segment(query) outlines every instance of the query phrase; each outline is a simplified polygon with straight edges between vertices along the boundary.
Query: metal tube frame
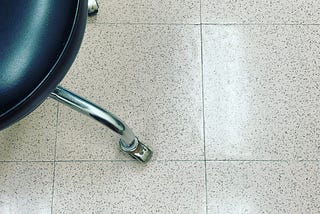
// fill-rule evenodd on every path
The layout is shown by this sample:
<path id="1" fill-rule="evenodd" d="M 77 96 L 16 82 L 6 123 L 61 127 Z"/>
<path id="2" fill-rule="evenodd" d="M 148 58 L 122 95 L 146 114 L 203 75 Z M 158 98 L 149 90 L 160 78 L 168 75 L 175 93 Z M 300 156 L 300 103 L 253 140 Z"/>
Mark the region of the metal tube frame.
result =
<path id="1" fill-rule="evenodd" d="M 50 97 L 66 105 L 79 112 L 84 114 L 101 123 L 120 135 L 120 142 L 119 140 L 120 149 L 130 155 L 134 158 L 142 162 L 148 162 L 152 155 L 152 151 L 145 145 L 141 143 L 129 127 L 117 117 L 111 113 L 105 110 L 85 99 L 67 90 L 60 86 L 56 86 L 58 87 L 50 94 Z"/>

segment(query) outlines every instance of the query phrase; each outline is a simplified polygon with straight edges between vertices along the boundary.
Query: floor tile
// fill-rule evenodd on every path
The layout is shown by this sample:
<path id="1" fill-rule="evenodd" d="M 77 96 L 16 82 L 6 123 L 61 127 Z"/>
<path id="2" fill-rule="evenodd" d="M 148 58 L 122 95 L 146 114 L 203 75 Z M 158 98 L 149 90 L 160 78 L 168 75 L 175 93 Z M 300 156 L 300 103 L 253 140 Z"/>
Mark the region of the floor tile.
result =
<path id="1" fill-rule="evenodd" d="M 15 214 L 24 213 L 51 213 L 51 208 L 52 189 L 53 181 L 53 163 L 6 163 L 0 163 L 0 213 L 17 213 Z"/>
<path id="2" fill-rule="evenodd" d="M 320 185 L 317 181 L 319 173 L 319 163 L 314 162 L 304 163 L 270 162 L 240 162 L 207 162 L 207 169 L 208 208 L 208 213 L 222 214 L 241 213 L 255 214 L 262 213 L 319 213 L 319 208 L 320 196 L 318 193 Z M 301 168 L 305 174 L 302 175 Z"/>
<path id="3" fill-rule="evenodd" d="M 320 5 L 318 0 L 294 0 L 293 2 L 292 23 L 297 24 L 320 24 Z"/>
<path id="4" fill-rule="evenodd" d="M 320 162 L 299 162 L 301 163 L 292 164 L 292 175 L 295 179 L 296 196 L 294 201 L 295 205 L 295 213 L 312 213 L 316 214 L 320 212 Z"/>
<path id="5" fill-rule="evenodd" d="M 71 163 L 57 163 L 56 170 L 54 200 L 54 213 L 72 213 L 76 212 L 87 213 L 191 213 L 205 213 L 204 162 L 176 162 L 151 162 L 147 165 L 142 165 L 135 162 L 125 162 Z"/>
<path id="6" fill-rule="evenodd" d="M 254 0 L 241 0 L 237 1 L 231 0 L 202 0 L 202 4 L 201 8 L 202 14 L 202 23 L 219 24 L 319 24 L 320 18 L 320 5 L 318 0 L 281 0 L 277 1 L 267 0 L 260 1 Z"/>
<path id="7" fill-rule="evenodd" d="M 54 156 L 54 149 L 56 138 L 57 110 L 57 102 L 48 99 L 39 107 L 33 112 L 29 115 L 20 121 L 16 123 L 10 127 L 0 132 L 0 160 L 12 161 L 19 160 L 53 160 Z"/>
<path id="8" fill-rule="evenodd" d="M 270 0 L 237 0 L 239 1 L 231 0 L 202 0 L 202 4 L 201 8 L 202 12 L 202 23 L 221 24 L 287 24 L 291 22 L 292 18 L 292 10 L 293 0 L 280 0 L 276 1 Z"/>
<path id="9" fill-rule="evenodd" d="M 104 0 L 99 2 L 100 7 L 97 16 L 89 18 L 89 22 L 106 23 L 169 23 L 200 24 L 200 0 L 164 0 L 160 1 L 152 0 L 134 0 L 130 1 L 122 0 Z"/>
<path id="10" fill-rule="evenodd" d="M 318 26 L 308 25 L 304 25 L 302 26 L 293 26 L 293 33 L 295 36 L 292 42 L 294 46 L 295 53 L 291 54 L 292 67 L 291 71 L 294 75 L 294 80 L 292 77 L 292 82 L 295 89 L 292 91 L 295 93 L 294 102 L 292 102 L 291 108 L 295 109 L 296 113 L 295 119 L 296 153 L 296 158 L 302 160 L 320 160 L 320 144 L 319 140 L 320 132 L 320 87 L 320 75 L 319 71 L 320 61 L 319 55 L 320 51 L 319 38 L 320 34 L 320 30 Z"/>
<path id="11" fill-rule="evenodd" d="M 202 109 L 201 90 L 200 30 L 199 26 L 154 26 L 132 25 L 89 25 L 82 48 L 74 65 L 62 84 L 79 94 L 104 107 L 124 120 L 137 134 L 141 141 L 151 146 L 155 150 L 154 159 L 178 160 L 194 160 L 203 159 Z M 101 159 L 105 160 L 126 159 L 126 157 L 119 154 L 117 143 L 119 139 L 105 128 L 77 113 L 73 113 L 61 106 L 59 114 L 57 153 L 57 159 Z"/>
<path id="12" fill-rule="evenodd" d="M 319 144 L 316 140 L 319 133 L 319 118 L 318 110 L 320 93 L 318 89 L 319 77 L 318 69 L 320 62 L 314 55 L 319 50 L 316 40 L 319 32 L 315 27 L 287 26 L 204 26 L 204 90 L 205 96 L 206 142 L 207 159 L 262 160 L 297 159 L 317 159 L 320 153 Z"/>

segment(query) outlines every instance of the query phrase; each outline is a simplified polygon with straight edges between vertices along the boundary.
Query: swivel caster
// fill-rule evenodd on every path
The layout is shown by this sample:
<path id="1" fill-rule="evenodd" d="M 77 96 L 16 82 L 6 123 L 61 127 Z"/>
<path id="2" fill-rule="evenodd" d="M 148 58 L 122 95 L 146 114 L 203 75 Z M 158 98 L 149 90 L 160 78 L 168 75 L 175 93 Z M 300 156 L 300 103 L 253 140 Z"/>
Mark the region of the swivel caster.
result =
<path id="1" fill-rule="evenodd" d="M 98 13 L 99 6 L 96 0 L 88 0 L 88 15 L 91 16 L 92 16 Z"/>
<path id="2" fill-rule="evenodd" d="M 150 148 L 149 148 L 145 145 L 142 143 L 135 137 L 134 144 L 133 142 L 131 146 L 129 146 L 125 143 L 121 139 L 119 143 L 120 145 L 120 149 L 124 152 L 128 154 L 135 159 L 143 163 L 145 163 L 149 161 L 153 154 Z"/>

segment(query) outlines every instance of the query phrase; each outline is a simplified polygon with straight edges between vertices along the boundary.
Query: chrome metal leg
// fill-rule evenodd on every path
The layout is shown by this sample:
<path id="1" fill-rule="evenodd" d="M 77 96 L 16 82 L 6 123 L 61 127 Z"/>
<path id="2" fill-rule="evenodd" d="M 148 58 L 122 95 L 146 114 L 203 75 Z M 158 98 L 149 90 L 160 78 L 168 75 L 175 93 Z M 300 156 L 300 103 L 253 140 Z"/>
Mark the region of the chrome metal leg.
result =
<path id="1" fill-rule="evenodd" d="M 89 16 L 94 15 L 98 12 L 99 6 L 96 0 L 88 0 L 88 14 Z"/>
<path id="2" fill-rule="evenodd" d="M 136 159 L 142 162 L 146 162 L 150 159 L 152 155 L 152 151 L 145 145 L 141 143 L 128 126 L 114 115 L 92 103 L 65 89 L 59 86 L 51 93 L 50 97 L 90 117 L 96 120 L 109 128 L 120 135 L 121 138 L 119 142 L 121 150 L 127 153 Z"/>

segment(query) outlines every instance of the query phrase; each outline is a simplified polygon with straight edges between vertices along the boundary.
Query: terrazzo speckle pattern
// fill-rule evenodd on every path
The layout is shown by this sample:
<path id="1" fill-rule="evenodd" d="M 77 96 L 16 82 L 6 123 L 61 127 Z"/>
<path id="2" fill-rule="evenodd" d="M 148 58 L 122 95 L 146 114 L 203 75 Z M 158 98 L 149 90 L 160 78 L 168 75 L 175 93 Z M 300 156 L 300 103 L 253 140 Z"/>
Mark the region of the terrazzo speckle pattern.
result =
<path id="1" fill-rule="evenodd" d="M 86 213 L 128 213 L 156 213 L 205 213 L 206 208 L 205 203 L 206 198 L 204 180 L 204 162 L 152 162 L 147 165 L 143 166 L 134 162 L 105 162 L 101 163 L 58 163 L 56 167 L 55 187 L 56 189 L 54 197 L 54 213 L 73 213 L 77 212 Z"/>
<path id="2" fill-rule="evenodd" d="M 200 24 L 200 0 L 164 0 L 160 1 L 156 0 L 133 0 L 129 1 L 123 0 L 104 0 L 99 2 L 100 10 L 99 15 L 89 20 L 89 22 L 102 23 L 143 23 L 166 24 Z"/>
<path id="3" fill-rule="evenodd" d="M 261 0 L 263 1 L 255 0 L 202 0 L 202 23 L 219 24 L 287 24 L 292 22 L 293 14 L 292 0 L 280 0 L 276 1 L 270 0 Z"/>
<path id="4" fill-rule="evenodd" d="M 36 110 L 26 117 L 12 126 L 0 132 L 0 161 L 54 161 L 54 150 L 56 139 L 57 111 L 58 104 L 54 101 L 48 99 L 39 107 Z"/>
<path id="5" fill-rule="evenodd" d="M 260 1 L 256 0 L 202 0 L 202 22 L 206 24 L 256 24 L 320 24 L 320 6 L 318 0 L 280 0 L 276 1 L 270 0 L 264 0 Z"/>
<path id="6" fill-rule="evenodd" d="M 75 91 L 92 100 L 117 115 L 133 127 L 141 141 L 151 146 L 155 150 L 154 159 L 161 160 L 204 160 L 202 117 L 201 79 L 200 30 L 199 26 L 152 26 L 130 25 L 97 25 L 88 25 L 86 37 L 76 63 L 63 81 L 62 85 Z M 117 145 L 119 138 L 110 138 L 111 134 L 98 124 L 69 111 L 62 107 L 58 118 L 68 118 L 59 121 L 57 147 L 57 157 L 62 160 L 77 159 L 86 159 L 103 160 L 124 159 L 124 155 L 119 155 Z M 184 149 L 175 149 L 170 145 L 178 145 L 183 144 Z"/>
<path id="7" fill-rule="evenodd" d="M 319 213 L 320 209 L 319 205 L 320 201 L 318 176 L 319 168 L 319 163 L 314 162 L 302 163 L 294 163 L 281 161 L 275 162 L 263 162 L 247 161 L 243 162 L 239 161 L 235 162 L 213 162 L 209 161 L 207 164 L 207 169 L 208 209 L 208 213 L 218 213 L 216 214 L 234 213 Z"/>
<path id="8" fill-rule="evenodd" d="M 0 163 L 0 213 L 14 213 L 18 214 L 29 213 L 50 213 L 51 209 L 52 188 L 53 172 L 53 163 L 30 163 L 24 162 L 16 163 L 12 162 L 10 163 Z"/>
<path id="9" fill-rule="evenodd" d="M 318 1 L 316 0 L 294 0 L 292 6 L 293 10 L 292 15 L 292 23 L 295 24 L 319 24 L 320 22 L 320 5 Z"/>
<path id="10" fill-rule="evenodd" d="M 308 159 L 317 160 L 320 154 L 318 141 L 319 131 L 319 95 L 318 87 L 320 75 L 318 69 L 320 60 L 313 55 L 316 51 L 316 41 L 320 34 L 318 27 L 302 26 L 284 26 L 203 26 L 204 50 L 204 87 L 205 93 L 206 143 L 207 159 L 278 160 Z"/>
<path id="11" fill-rule="evenodd" d="M 84 40 L 76 60 L 62 85 L 117 115 L 131 126 L 141 141 L 150 146 L 154 152 L 152 160 L 146 165 L 138 163 L 119 151 L 117 135 L 94 121 L 49 99 L 34 112 L 18 123 L 0 133 L 0 213 L 181 213 L 202 214 L 320 213 L 320 146 L 319 142 L 320 76 L 320 26 L 320 2 L 315 0 L 282 0 L 278 1 L 236 0 L 181 0 L 147 1 L 101 0 L 99 14 L 89 18 Z"/>

